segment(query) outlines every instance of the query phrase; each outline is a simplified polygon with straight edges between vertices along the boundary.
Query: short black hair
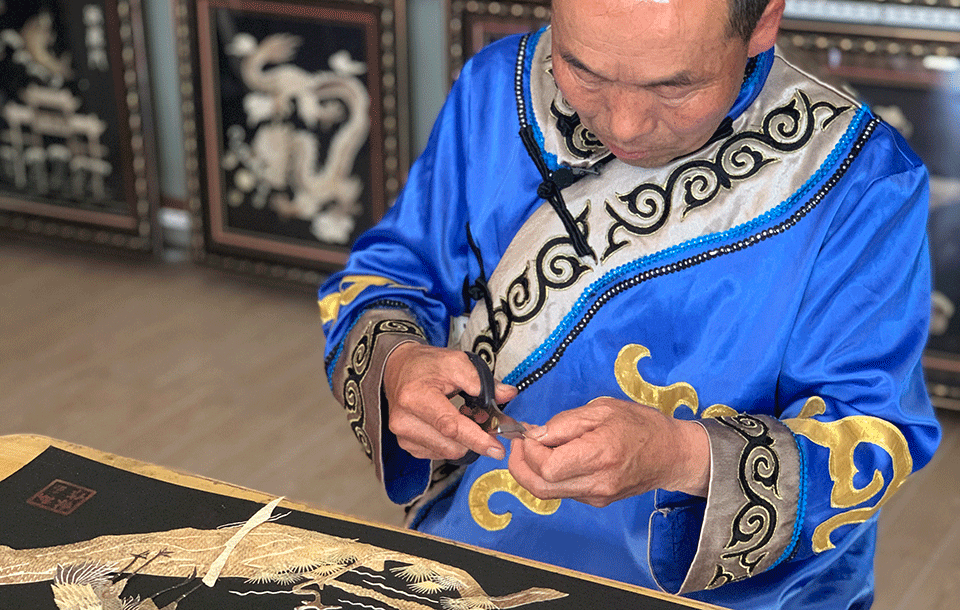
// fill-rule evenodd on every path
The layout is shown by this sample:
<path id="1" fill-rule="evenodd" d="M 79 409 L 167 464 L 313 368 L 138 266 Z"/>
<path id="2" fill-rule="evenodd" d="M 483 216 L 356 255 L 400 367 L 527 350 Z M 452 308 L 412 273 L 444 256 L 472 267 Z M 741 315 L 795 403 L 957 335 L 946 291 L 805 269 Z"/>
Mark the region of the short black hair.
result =
<path id="1" fill-rule="evenodd" d="M 728 0 L 730 4 L 729 11 L 729 26 L 732 35 L 740 37 L 744 42 L 748 42 L 753 33 L 760 18 L 770 0 Z"/>

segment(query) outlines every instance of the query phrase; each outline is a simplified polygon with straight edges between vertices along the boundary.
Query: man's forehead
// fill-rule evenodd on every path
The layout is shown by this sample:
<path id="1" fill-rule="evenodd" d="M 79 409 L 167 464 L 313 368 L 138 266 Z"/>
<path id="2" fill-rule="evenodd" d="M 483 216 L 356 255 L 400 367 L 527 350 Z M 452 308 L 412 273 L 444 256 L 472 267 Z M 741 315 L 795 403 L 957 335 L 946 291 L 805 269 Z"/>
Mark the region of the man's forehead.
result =
<path id="1" fill-rule="evenodd" d="M 551 0 L 552 8 L 555 18 L 559 14 L 577 20 L 584 18 L 595 19 L 618 20 L 621 28 L 625 26 L 629 29 L 631 25 L 624 20 L 639 21 L 638 26 L 650 19 L 685 22 L 689 21 L 726 22 L 726 15 L 733 0 Z"/>
<path id="2" fill-rule="evenodd" d="M 553 23 L 556 33 L 565 39 L 575 38 L 583 42 L 592 41 L 601 46 L 629 48 L 636 45 L 645 46 L 697 45 L 709 41 L 715 42 L 729 37 L 729 0 L 553 0 Z"/>
<path id="3" fill-rule="evenodd" d="M 552 40 L 554 53 L 568 65 L 607 81 L 640 87 L 677 86 L 691 85 L 723 70 L 720 59 L 730 50 L 726 14 L 717 10 L 720 6 L 725 6 L 729 0 L 588 0 L 555 0 Z"/>

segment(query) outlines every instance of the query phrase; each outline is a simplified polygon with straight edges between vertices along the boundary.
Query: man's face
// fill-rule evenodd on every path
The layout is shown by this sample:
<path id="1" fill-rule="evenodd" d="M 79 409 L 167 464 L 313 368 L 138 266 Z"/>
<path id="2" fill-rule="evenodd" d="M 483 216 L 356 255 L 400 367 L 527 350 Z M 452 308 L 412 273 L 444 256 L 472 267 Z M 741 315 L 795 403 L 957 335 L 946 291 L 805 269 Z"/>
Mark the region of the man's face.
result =
<path id="1" fill-rule="evenodd" d="M 552 55 L 554 78 L 565 99 L 578 113 L 581 120 L 622 162 L 641 167 L 658 167 L 701 148 L 713 134 L 739 94 L 749 50 L 746 42 L 727 31 L 728 0 L 553 0 Z"/>

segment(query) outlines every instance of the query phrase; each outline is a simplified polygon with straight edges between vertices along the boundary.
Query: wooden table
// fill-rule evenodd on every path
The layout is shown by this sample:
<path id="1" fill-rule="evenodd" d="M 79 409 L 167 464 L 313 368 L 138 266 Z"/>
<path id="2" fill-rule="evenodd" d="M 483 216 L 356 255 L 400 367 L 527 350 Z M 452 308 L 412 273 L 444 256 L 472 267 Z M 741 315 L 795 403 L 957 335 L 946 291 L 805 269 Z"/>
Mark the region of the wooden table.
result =
<path id="1" fill-rule="evenodd" d="M 628 585 L 324 511 L 217 481 L 43 437 L 17 435 L 0 437 L 0 608 L 28 608 L 32 610 L 125 607 L 137 610 L 243 609 L 314 610 L 331 607 L 347 609 L 448 610 L 519 607 L 547 610 L 602 607 L 647 610 L 709 609 L 715 607 Z M 139 595 L 140 605 L 122 606 Z"/>

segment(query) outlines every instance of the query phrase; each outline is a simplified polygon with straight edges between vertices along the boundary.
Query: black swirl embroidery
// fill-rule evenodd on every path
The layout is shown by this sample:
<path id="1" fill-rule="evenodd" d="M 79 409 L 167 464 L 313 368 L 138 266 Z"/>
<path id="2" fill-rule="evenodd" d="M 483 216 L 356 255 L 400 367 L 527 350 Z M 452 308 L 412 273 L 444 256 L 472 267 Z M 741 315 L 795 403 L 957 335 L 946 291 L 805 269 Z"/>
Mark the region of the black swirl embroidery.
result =
<path id="1" fill-rule="evenodd" d="M 495 361 L 495 355 L 510 335 L 514 325 L 527 322 L 539 315 L 547 300 L 549 291 L 562 290 L 576 284 L 580 277 L 592 269 L 572 251 L 572 242 L 569 236 L 560 236 L 549 240 L 538 251 L 532 265 L 528 264 L 520 275 L 508 284 L 505 295 L 500 298 L 499 305 L 494 311 L 493 329 L 487 328 L 475 338 L 471 349 L 491 362 Z M 576 219 L 577 224 L 584 235 L 589 235 L 586 220 L 589 213 L 588 204 Z M 501 333 L 496 337 L 492 336 L 495 331 Z"/>
<path id="2" fill-rule="evenodd" d="M 563 139 L 566 149 L 575 157 L 582 159 L 589 159 L 597 152 L 605 150 L 605 147 L 595 135 L 582 124 L 576 112 L 568 113 L 561 109 L 554 100 L 550 107 L 550 113 L 556 120 L 556 127 Z"/>
<path id="3" fill-rule="evenodd" d="M 366 417 L 362 391 L 378 338 L 385 334 L 405 334 L 424 338 L 423 332 L 414 324 L 400 320 L 383 320 L 371 325 L 357 342 L 349 356 L 349 362 L 345 372 L 346 376 L 343 385 L 343 402 L 351 429 L 368 457 L 373 457 L 371 441 L 365 429 Z"/>
<path id="4" fill-rule="evenodd" d="M 714 575 L 707 587 L 707 589 L 713 589 L 733 581 L 737 580 L 735 575 L 724 569 L 723 565 L 716 565 Z"/>
<path id="5" fill-rule="evenodd" d="M 626 215 L 608 202 L 605 209 L 614 221 L 607 232 L 607 247 L 603 254 L 605 259 L 628 243 L 627 239 L 617 237 L 621 230 L 636 235 L 647 235 L 658 231 L 668 220 L 674 200 L 679 196 L 684 204 L 683 216 L 713 201 L 723 189 L 732 189 L 734 181 L 744 181 L 756 175 L 766 166 L 780 159 L 776 156 L 768 156 L 769 151 L 782 154 L 796 151 L 807 145 L 818 127 L 822 130 L 851 106 L 836 106 L 824 101 L 813 104 L 803 91 L 797 91 L 796 95 L 786 104 L 771 111 L 764 119 L 760 131 L 742 131 L 726 139 L 712 160 L 702 159 L 683 164 L 672 172 L 664 185 L 650 183 L 642 184 L 625 194 L 618 194 L 617 199 L 626 206 Z"/>
<path id="6" fill-rule="evenodd" d="M 708 588 L 714 588 L 733 580 L 741 580 L 752 575 L 768 553 L 767 548 L 774 536 L 778 522 L 777 508 L 769 498 L 779 497 L 780 459 L 775 449 L 769 426 L 759 419 L 745 414 L 717 418 L 718 422 L 735 431 L 745 442 L 738 464 L 738 480 L 746 501 L 734 517 L 731 527 L 730 537 L 721 556 L 728 566 L 718 569 Z M 735 562 L 735 567 L 729 565 Z"/>
<path id="7" fill-rule="evenodd" d="M 741 239 L 679 260 L 675 262 L 645 270 L 607 287 L 595 300 L 578 321 L 562 339 L 548 347 L 553 351 L 539 366 L 525 373 L 514 385 L 522 391 L 545 376 L 560 360 L 567 348 L 585 329 L 590 322 L 607 303 L 621 294 L 645 282 L 693 268 L 708 261 L 744 250 L 783 233 L 795 226 L 824 200 L 844 176 L 873 133 L 879 121 L 874 118 L 865 124 L 847 154 L 837 166 L 834 172 L 806 202 L 782 222 Z"/>

